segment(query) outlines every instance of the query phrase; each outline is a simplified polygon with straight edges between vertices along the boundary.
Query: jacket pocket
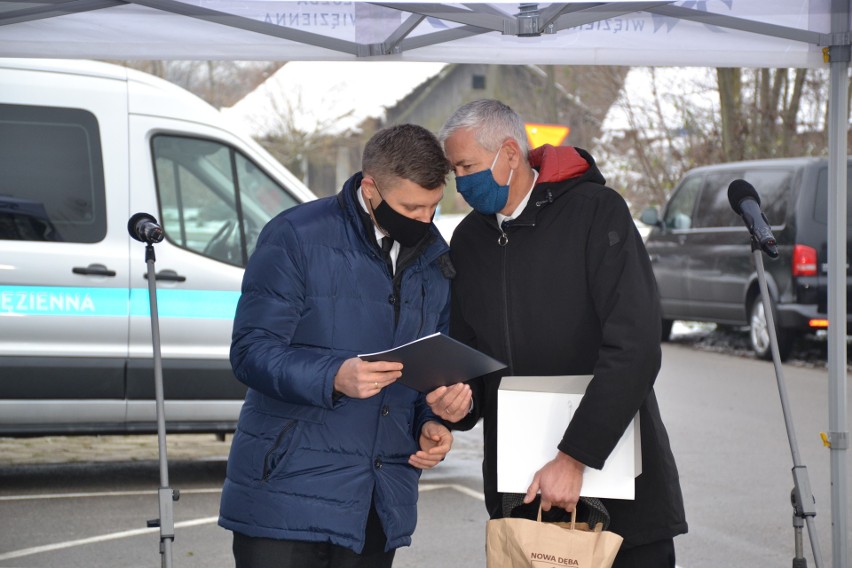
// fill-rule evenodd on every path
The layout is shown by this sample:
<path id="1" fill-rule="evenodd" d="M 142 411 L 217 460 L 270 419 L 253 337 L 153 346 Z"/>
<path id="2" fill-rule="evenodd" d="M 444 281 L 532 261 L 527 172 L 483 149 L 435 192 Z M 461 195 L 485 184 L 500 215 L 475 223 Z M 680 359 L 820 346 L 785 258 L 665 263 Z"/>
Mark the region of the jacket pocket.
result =
<path id="1" fill-rule="evenodd" d="M 416 335 L 419 338 L 423 336 L 424 327 L 427 329 L 431 329 L 432 325 L 426 325 L 429 324 L 429 315 L 427 311 L 427 292 L 425 282 L 421 285 L 420 308 L 420 327 Z"/>
<path id="2" fill-rule="evenodd" d="M 324 408 L 303 404 L 296 404 L 283 401 L 267 396 L 261 396 L 258 405 L 258 411 L 263 414 L 280 418 L 320 424 L 325 423 L 326 409 Z"/>
<path id="3" fill-rule="evenodd" d="M 290 420 L 284 426 L 276 437 L 274 443 L 264 455 L 262 476 L 261 479 L 264 482 L 268 481 L 271 475 L 286 459 L 289 453 L 295 435 L 295 431 L 298 424 L 297 420 Z"/>

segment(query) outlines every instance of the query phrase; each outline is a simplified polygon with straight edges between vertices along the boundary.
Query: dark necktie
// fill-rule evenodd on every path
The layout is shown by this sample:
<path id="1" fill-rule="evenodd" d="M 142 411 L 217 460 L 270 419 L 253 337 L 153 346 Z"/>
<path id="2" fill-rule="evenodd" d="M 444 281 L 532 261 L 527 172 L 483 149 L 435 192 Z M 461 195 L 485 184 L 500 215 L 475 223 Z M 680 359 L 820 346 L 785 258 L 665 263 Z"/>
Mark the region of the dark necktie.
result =
<path id="1" fill-rule="evenodd" d="M 394 241 L 389 237 L 382 237 L 381 241 L 381 245 L 382 255 L 384 259 L 389 271 L 392 276 L 394 272 L 393 262 L 390 254 Z"/>

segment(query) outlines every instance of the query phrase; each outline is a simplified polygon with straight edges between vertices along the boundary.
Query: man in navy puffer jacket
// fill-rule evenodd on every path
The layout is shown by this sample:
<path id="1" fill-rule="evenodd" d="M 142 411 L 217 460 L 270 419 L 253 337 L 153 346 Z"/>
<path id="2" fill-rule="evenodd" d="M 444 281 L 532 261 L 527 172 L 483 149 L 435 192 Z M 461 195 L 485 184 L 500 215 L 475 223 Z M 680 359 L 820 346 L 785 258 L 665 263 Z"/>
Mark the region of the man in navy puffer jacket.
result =
<path id="1" fill-rule="evenodd" d="M 234 554 L 237 568 L 391 567 L 396 547 L 409 545 L 415 526 L 420 470 L 432 467 L 443 459 L 452 445 L 452 434 L 430 410 L 423 394 L 396 382 L 402 371 L 401 363 L 361 361 L 356 355 L 390 348 L 448 328 L 451 267 L 447 245 L 432 222 L 450 167 L 434 135 L 419 126 L 403 125 L 379 131 L 365 146 L 361 171 L 348 180 L 339 194 L 288 209 L 266 224 L 247 267 L 234 323 L 231 360 L 236 377 L 249 387 L 233 440 L 221 502 L 219 525 L 234 532 Z"/>

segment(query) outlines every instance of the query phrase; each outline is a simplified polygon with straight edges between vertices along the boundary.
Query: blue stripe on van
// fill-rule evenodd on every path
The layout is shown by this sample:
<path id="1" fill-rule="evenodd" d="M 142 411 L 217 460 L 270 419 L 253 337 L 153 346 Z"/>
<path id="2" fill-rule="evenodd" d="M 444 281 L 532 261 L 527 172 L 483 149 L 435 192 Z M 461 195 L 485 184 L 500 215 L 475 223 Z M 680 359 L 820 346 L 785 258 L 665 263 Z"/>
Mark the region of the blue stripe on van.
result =
<path id="1" fill-rule="evenodd" d="M 107 317 L 150 316 L 150 306 L 147 289 L 98 288 L 31 286 L 0 286 L 0 316 L 88 316 Z M 157 309 L 160 318 L 233 319 L 240 293 L 235 291 L 183 290 L 157 290 Z"/>
<path id="2" fill-rule="evenodd" d="M 236 291 L 183 290 L 157 290 L 157 310 L 159 317 L 176 318 L 233 319 L 240 293 Z M 131 289 L 131 315 L 149 317 L 150 313 L 150 305 L 147 287 L 146 289 Z"/>

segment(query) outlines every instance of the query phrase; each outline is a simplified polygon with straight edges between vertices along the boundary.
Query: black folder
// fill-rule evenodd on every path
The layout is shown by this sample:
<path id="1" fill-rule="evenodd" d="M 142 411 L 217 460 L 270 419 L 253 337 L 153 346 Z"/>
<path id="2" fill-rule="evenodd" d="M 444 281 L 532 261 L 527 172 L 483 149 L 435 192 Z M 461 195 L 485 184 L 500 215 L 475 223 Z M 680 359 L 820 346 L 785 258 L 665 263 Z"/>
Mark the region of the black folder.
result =
<path id="1" fill-rule="evenodd" d="M 358 355 L 364 361 L 383 361 L 402 362 L 404 366 L 401 377 L 397 381 L 426 394 L 440 386 L 447 386 L 477 377 L 505 368 L 505 364 L 458 341 L 442 333 L 436 333 L 389 350 L 374 353 Z"/>

